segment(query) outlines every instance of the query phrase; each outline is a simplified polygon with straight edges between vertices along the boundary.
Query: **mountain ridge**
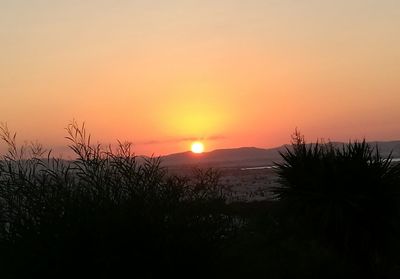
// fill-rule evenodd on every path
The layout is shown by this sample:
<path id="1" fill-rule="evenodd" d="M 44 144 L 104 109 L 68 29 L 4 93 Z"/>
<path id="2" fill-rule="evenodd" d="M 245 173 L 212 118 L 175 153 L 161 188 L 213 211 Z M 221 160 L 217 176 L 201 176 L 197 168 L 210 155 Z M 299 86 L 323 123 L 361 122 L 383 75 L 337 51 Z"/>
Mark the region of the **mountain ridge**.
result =
<path id="1" fill-rule="evenodd" d="M 163 166 L 172 167 L 186 166 L 188 165 L 197 166 L 220 167 L 234 167 L 239 166 L 243 167 L 266 166 L 272 165 L 276 162 L 282 161 L 279 153 L 290 147 L 290 144 L 285 144 L 283 145 L 271 148 L 261 148 L 252 146 L 248 147 L 228 148 L 212 150 L 212 151 L 196 154 L 188 151 L 161 156 Z M 373 147 L 377 146 L 383 157 L 387 157 L 392 151 L 392 158 L 400 158 L 400 140 L 395 140 L 393 141 L 373 141 L 369 142 Z M 344 145 L 349 144 L 342 142 L 330 142 L 335 145 Z"/>

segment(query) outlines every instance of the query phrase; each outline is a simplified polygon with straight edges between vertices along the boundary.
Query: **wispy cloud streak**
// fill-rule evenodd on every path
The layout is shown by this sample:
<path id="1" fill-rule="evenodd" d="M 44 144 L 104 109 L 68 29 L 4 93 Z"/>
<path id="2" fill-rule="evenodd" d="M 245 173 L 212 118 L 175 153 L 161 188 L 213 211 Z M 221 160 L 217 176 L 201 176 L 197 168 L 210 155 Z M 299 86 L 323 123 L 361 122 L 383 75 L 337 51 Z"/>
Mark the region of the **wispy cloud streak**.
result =
<path id="1" fill-rule="evenodd" d="M 176 138 L 170 139 L 156 140 L 152 140 L 136 142 L 133 144 L 140 145 L 155 145 L 159 144 L 176 143 L 182 142 L 199 141 L 215 141 L 224 139 L 227 137 L 220 135 L 213 135 L 215 136 L 203 137 L 190 137 Z"/>

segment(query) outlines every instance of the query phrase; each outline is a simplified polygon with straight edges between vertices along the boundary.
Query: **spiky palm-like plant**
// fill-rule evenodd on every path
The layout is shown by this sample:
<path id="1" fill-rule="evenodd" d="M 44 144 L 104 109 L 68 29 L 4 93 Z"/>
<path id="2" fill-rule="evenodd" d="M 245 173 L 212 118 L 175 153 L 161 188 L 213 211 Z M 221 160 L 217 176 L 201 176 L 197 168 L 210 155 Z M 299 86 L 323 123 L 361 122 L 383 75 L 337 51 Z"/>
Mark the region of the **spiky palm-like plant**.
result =
<path id="1" fill-rule="evenodd" d="M 390 247 L 398 244 L 398 236 L 400 221 L 400 166 L 391 163 L 391 157 L 383 158 L 377 148 L 371 147 L 365 140 L 352 142 L 342 146 L 338 146 L 331 143 L 325 143 L 307 144 L 302 136 L 297 131 L 293 138 L 293 146 L 282 153 L 283 163 L 278 164 L 278 174 L 282 184 L 273 190 L 285 209 L 286 217 L 290 219 L 308 232 L 313 238 L 323 240 L 345 256 L 356 255 L 368 262 L 373 269 L 381 268 L 391 258 Z"/>

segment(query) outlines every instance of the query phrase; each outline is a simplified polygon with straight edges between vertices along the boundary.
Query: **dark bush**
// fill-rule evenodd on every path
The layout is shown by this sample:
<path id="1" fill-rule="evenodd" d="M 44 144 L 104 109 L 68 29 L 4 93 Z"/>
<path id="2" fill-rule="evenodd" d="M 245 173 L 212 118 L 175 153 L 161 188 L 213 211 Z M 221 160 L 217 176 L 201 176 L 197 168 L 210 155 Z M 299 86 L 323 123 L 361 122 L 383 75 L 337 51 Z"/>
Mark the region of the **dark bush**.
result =
<path id="1" fill-rule="evenodd" d="M 299 133 L 295 133 L 293 146 L 287 149 L 282 155 L 284 162 L 278 165 L 278 174 L 282 184 L 274 190 L 283 210 L 285 218 L 296 225 L 296 231 L 319 241 L 348 262 L 353 262 L 368 274 L 375 274 L 378 278 L 393 271 L 399 262 L 397 251 L 399 247 L 400 195 L 400 166 L 391 163 L 391 158 L 382 158 L 377 148 L 372 147 L 364 141 L 360 142 L 355 141 L 345 145 L 339 146 L 332 143 L 325 143 L 307 144 Z"/>
<path id="2" fill-rule="evenodd" d="M 204 275 L 218 269 L 217 263 L 223 246 L 234 230 L 230 217 L 223 213 L 224 196 L 219 189 L 218 172 L 197 170 L 195 181 L 177 176 L 168 176 L 166 169 L 160 166 L 160 158 L 148 158 L 142 162 L 132 153 L 130 144 L 120 143 L 117 149 L 103 149 L 101 145 L 93 145 L 83 126 L 72 123 L 67 129 L 71 148 L 78 157 L 72 162 L 52 158 L 38 145 L 17 147 L 15 138 L 6 127 L 2 127 L 2 138 L 8 145 L 8 152 L 0 162 L 0 255 L 2 276 L 12 278 L 26 278 L 50 276 L 55 278 L 77 276 L 108 278 L 126 274 L 131 277 L 148 278 L 166 276 L 183 276 L 190 272 L 197 276 Z"/>
<path id="3" fill-rule="evenodd" d="M 99 278 L 158 278 L 162 277 L 185 278 L 215 277 L 226 278 L 381 278 L 399 277 L 399 230 L 400 166 L 392 163 L 390 158 L 382 158 L 377 150 L 363 141 L 338 146 L 332 143 L 307 144 L 299 134 L 295 135 L 293 145 L 282 154 L 283 160 L 277 170 L 281 184 L 274 189 L 275 200 L 254 202 L 227 200 L 227 191 L 220 183 L 220 172 L 213 169 L 194 169 L 192 176 L 171 175 L 160 163 L 160 158 L 139 158 L 135 156 L 129 143 L 119 142 L 117 148 L 104 148 L 98 144 L 92 144 L 84 126 L 79 127 L 74 121 L 67 129 L 70 146 L 77 160 L 69 161 L 54 158 L 37 143 L 17 148 L 15 134 L 10 133 L 6 126 L 1 127 L 1 139 L 7 144 L 8 152 L 0 159 L 0 270 L 2 278 L 68 278 L 72 277 Z"/>

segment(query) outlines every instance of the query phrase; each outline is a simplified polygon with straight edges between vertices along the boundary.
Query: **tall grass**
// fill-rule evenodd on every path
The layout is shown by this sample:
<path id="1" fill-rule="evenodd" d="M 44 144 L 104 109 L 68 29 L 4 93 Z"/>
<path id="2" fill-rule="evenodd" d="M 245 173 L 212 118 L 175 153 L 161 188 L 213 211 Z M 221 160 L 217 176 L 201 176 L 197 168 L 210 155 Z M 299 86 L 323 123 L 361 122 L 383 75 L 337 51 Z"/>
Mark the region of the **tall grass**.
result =
<path id="1" fill-rule="evenodd" d="M 191 269 L 198 269 L 199 274 L 216 269 L 215 263 L 224 242 L 234 231 L 230 218 L 219 209 L 224 203 L 224 196 L 219 188 L 218 172 L 211 170 L 197 170 L 195 180 L 177 176 L 169 176 L 165 168 L 161 167 L 159 158 L 148 158 L 139 163 L 129 143 L 119 142 L 115 149 L 92 143 L 85 127 L 73 122 L 67 128 L 70 147 L 77 159 L 71 162 L 54 158 L 39 145 L 17 147 L 15 135 L 4 125 L 1 129 L 1 139 L 7 144 L 8 152 L 0 161 L 0 236 L 2 273 L 17 277 L 51 276 L 64 277 L 80 275 L 106 277 L 117 276 L 127 272 L 132 276 L 155 277 L 162 274 L 179 274 Z"/>

